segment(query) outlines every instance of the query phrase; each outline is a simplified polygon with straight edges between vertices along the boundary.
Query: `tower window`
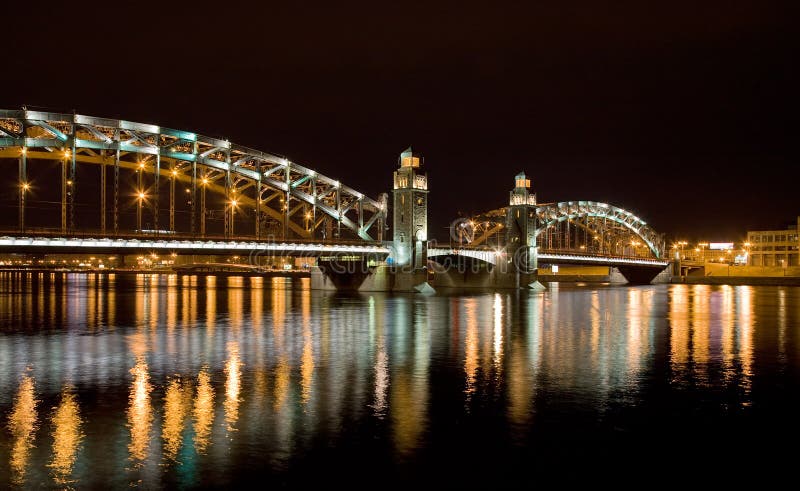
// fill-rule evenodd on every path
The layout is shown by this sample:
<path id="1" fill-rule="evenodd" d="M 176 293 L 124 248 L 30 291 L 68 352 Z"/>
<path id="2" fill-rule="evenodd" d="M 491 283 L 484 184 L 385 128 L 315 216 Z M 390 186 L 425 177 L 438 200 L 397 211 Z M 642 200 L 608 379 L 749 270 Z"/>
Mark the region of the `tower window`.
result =
<path id="1" fill-rule="evenodd" d="M 412 167 L 416 168 L 419 167 L 419 157 L 415 157 L 411 156 L 413 157 L 403 157 L 401 161 L 401 167 Z"/>

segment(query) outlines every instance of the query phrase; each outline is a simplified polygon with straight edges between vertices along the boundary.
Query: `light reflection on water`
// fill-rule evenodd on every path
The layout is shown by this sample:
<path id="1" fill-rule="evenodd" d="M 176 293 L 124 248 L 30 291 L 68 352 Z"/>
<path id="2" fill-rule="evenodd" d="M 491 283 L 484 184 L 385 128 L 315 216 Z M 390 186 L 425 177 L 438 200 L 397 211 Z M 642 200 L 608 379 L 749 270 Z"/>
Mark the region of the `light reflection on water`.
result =
<path id="1" fill-rule="evenodd" d="M 433 448 L 454 453 L 479 451 L 461 433 L 467 425 L 502 456 L 554 432 L 590 442 L 606 420 L 615 428 L 636 426 L 620 414 L 653 404 L 651 393 L 663 392 L 678 400 L 713 399 L 726 411 L 746 410 L 758 402 L 753 396 L 758 377 L 795 372 L 800 296 L 798 288 L 670 285 L 627 288 L 555 285 L 544 293 L 508 292 L 426 296 L 371 294 L 341 296 L 309 291 L 307 280 L 157 276 L 120 277 L 0 274 L 0 416 L 5 422 L 0 440 L 0 485 L 83 485 L 140 486 L 223 484 L 256 469 L 273 476 L 288 472 L 324 449 L 339 447 L 386 470 L 418 461 Z M 671 403 L 659 395 L 658 404 Z"/>

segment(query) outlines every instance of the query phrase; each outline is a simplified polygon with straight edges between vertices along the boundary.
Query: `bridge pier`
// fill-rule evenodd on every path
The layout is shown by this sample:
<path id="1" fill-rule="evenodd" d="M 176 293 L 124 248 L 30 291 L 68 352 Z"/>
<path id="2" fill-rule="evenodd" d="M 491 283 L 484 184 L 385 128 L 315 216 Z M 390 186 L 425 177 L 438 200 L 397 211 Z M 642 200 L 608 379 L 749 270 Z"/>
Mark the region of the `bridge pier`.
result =
<path id="1" fill-rule="evenodd" d="M 349 291 L 433 292 L 433 288 L 428 281 L 427 217 L 427 201 L 428 189 L 427 174 L 420 170 L 424 159 L 410 147 L 400 154 L 398 161 L 399 167 L 394 173 L 393 186 L 393 241 L 388 245 L 391 252 L 385 264 L 370 265 L 369 262 L 343 261 L 332 261 L 322 257 L 318 262 L 318 266 L 312 269 L 311 281 L 312 289 Z M 363 227 L 363 219 L 359 212 L 359 225 Z"/>
<path id="2" fill-rule="evenodd" d="M 412 272 L 403 272 L 384 264 L 377 265 L 372 267 L 367 266 L 362 269 L 359 265 L 351 269 L 343 268 L 323 262 L 311 269 L 311 288 L 315 290 L 338 291 L 417 293 L 433 292 L 433 288 L 429 285 L 427 271 L 419 270 Z"/>

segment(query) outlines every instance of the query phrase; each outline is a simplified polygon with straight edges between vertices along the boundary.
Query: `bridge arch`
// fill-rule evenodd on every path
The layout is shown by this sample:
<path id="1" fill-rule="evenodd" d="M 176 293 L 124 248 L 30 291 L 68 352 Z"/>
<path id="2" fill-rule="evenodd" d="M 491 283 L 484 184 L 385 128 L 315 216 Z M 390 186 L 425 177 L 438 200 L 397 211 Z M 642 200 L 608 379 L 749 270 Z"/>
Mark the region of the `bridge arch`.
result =
<path id="1" fill-rule="evenodd" d="M 536 207 L 537 228 L 536 233 L 537 238 L 546 230 L 560 223 L 583 218 L 588 219 L 601 219 L 608 220 L 622 227 L 641 239 L 655 258 L 662 258 L 664 250 L 663 238 L 643 220 L 625 209 L 605 203 L 593 201 L 567 201 L 549 204 L 543 204 Z"/>
<path id="2" fill-rule="evenodd" d="M 279 155 L 260 151 L 224 140 L 187 131 L 164 128 L 156 125 L 73 114 L 23 110 L 0 110 L 0 159 L 19 159 L 19 185 L 27 186 L 26 161 L 31 160 L 63 161 L 62 231 L 74 228 L 74 194 L 80 192 L 76 168 L 77 163 L 102 165 L 103 190 L 101 194 L 102 227 L 105 232 L 106 206 L 105 189 L 112 187 L 105 183 L 105 168 L 114 168 L 114 232 L 117 228 L 117 202 L 125 196 L 118 187 L 119 168 L 150 175 L 154 222 L 158 223 L 159 199 L 165 185 L 171 187 L 170 227 L 173 219 L 175 181 L 190 184 L 193 229 L 197 196 L 205 189 L 222 193 L 230 207 L 230 221 L 234 220 L 234 207 L 240 204 L 253 205 L 257 231 L 261 214 L 281 222 L 285 236 L 289 231 L 302 238 L 313 238 L 315 230 L 324 226 L 343 228 L 362 240 L 381 240 L 387 211 L 387 201 L 384 195 L 374 199 L 331 178 Z M 21 216 L 24 211 L 24 193 L 20 192 Z M 229 216 L 226 204 L 226 234 Z M 73 186 L 71 194 L 67 192 L 66 185 Z"/>

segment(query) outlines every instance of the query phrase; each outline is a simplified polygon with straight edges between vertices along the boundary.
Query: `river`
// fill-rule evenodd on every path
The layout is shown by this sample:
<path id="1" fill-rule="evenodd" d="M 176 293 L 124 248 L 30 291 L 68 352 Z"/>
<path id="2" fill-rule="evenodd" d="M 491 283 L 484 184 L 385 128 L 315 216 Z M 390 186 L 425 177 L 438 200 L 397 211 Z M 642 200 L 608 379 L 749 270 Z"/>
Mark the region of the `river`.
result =
<path id="1" fill-rule="evenodd" d="M 665 285 L 640 286 L 552 284 L 547 291 L 441 292 L 434 295 L 332 294 L 309 290 L 308 279 L 156 275 L 35 274 L 0 272 L 0 487 L 215 487 L 250 483 L 253 478 L 265 486 L 345 485 L 382 488 L 422 482 L 471 487 L 532 484 L 545 478 L 617 480 L 643 473 L 671 478 L 691 470 L 712 480 L 717 473 L 736 483 L 737 476 L 794 462 L 793 456 L 774 447 L 779 442 L 793 443 L 800 431 L 796 410 L 800 396 L 800 287 Z"/>

